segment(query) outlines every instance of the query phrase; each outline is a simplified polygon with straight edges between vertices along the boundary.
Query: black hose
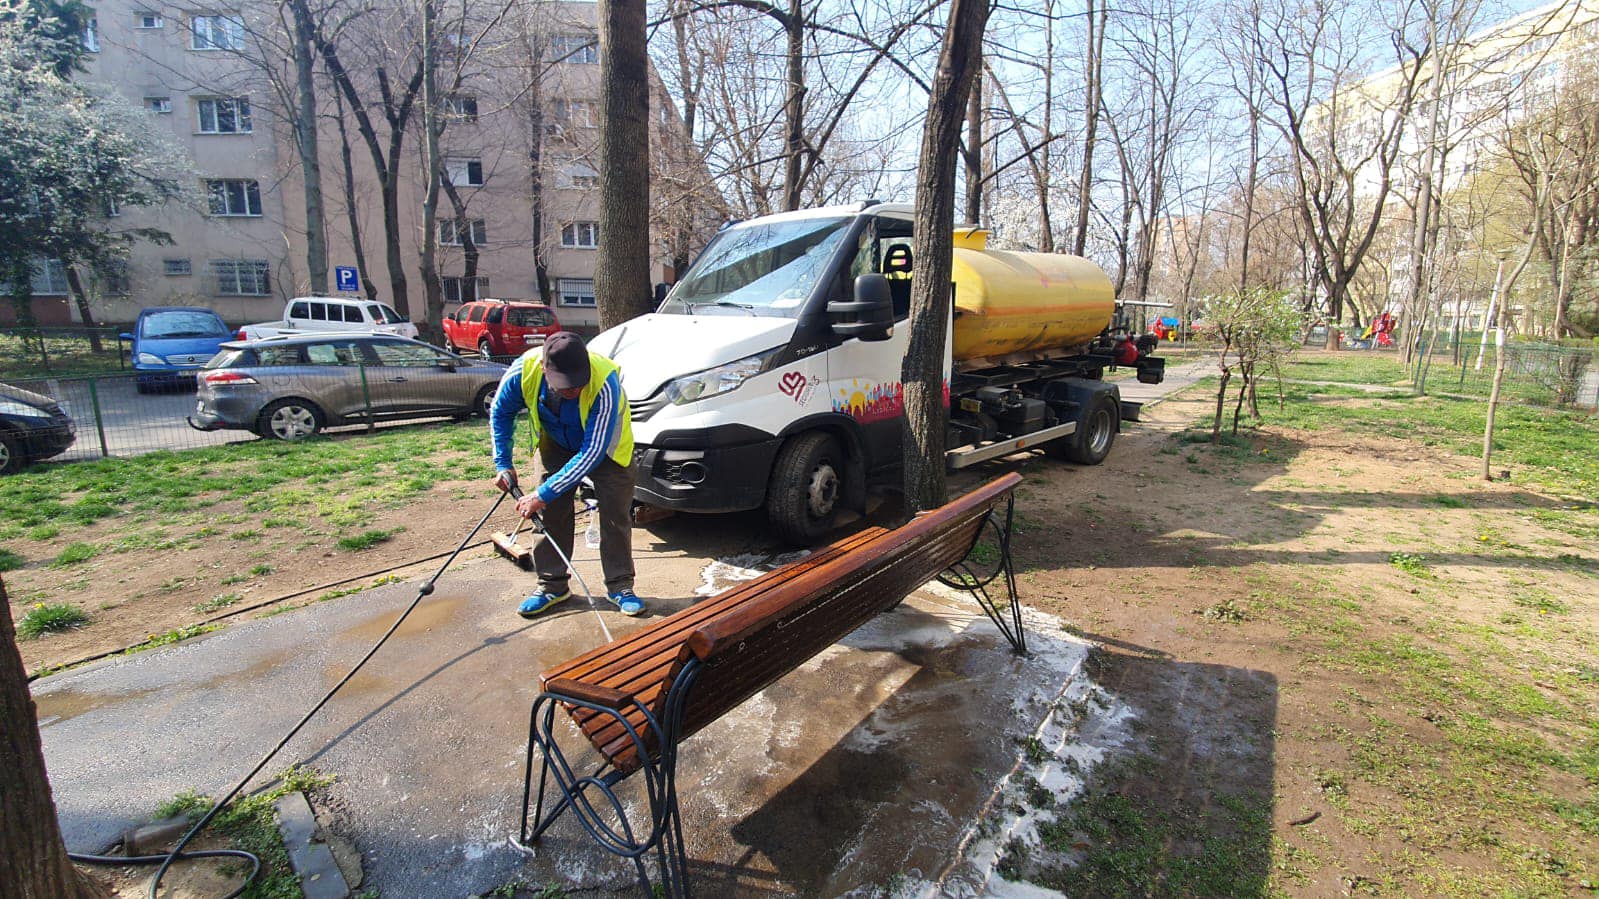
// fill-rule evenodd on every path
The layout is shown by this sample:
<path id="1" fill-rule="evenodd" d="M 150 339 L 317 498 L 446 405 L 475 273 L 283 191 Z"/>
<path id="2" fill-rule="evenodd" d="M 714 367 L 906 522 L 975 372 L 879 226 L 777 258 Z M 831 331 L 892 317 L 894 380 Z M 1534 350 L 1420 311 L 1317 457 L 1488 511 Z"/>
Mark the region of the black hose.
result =
<path id="1" fill-rule="evenodd" d="M 331 699 L 376 653 L 424 598 L 432 593 L 437 580 L 500 506 L 507 494 L 502 492 L 491 507 L 434 574 L 418 590 L 417 596 L 388 629 L 344 677 L 339 680 L 227 794 L 200 818 L 167 854 L 131 857 L 104 856 L 68 853 L 72 860 L 89 864 L 113 865 L 160 864 L 149 889 L 149 899 L 157 899 L 160 881 L 175 861 L 211 857 L 241 857 L 249 860 L 253 867 L 242 885 L 221 899 L 234 899 L 246 890 L 261 868 L 260 858 L 244 850 L 211 850 L 188 853 L 181 851 L 196 835 L 220 813 L 266 765 Z"/>

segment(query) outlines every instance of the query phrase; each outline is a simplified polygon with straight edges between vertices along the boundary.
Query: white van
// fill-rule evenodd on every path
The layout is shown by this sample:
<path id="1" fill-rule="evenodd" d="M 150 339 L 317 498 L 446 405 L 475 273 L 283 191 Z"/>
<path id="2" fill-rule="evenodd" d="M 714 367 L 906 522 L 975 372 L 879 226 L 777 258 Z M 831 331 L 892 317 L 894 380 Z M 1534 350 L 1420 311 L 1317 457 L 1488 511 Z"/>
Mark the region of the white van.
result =
<path id="1" fill-rule="evenodd" d="M 332 331 L 351 331 L 392 334 L 412 338 L 419 336 L 417 327 L 387 304 L 365 299 L 333 297 L 310 296 L 294 298 L 287 303 L 282 320 L 242 326 L 237 335 L 238 340 L 258 339 L 285 333 L 310 333 Z"/>

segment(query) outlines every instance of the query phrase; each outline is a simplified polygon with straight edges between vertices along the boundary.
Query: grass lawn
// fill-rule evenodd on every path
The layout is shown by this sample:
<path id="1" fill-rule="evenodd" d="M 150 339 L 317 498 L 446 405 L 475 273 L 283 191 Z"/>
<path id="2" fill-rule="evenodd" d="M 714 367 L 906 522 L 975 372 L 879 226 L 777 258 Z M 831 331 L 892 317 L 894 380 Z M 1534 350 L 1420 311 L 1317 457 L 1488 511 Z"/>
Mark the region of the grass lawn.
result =
<path id="1" fill-rule="evenodd" d="M 0 334 L 0 380 L 24 380 L 32 378 L 124 372 L 131 368 L 124 355 L 119 354 L 119 343 L 114 333 L 102 333 L 102 352 L 94 352 L 88 337 L 45 335 L 43 355 L 36 340 L 25 341 L 13 333 Z M 124 352 L 127 345 L 123 343 L 120 348 Z"/>

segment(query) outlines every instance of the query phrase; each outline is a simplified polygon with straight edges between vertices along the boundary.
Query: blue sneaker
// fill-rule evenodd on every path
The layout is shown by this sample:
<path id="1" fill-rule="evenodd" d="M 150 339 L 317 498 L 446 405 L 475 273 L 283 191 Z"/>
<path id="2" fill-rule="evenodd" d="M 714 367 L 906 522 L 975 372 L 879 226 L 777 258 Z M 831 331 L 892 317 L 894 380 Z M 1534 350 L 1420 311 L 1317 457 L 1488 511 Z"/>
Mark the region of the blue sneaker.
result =
<path id="1" fill-rule="evenodd" d="M 540 591 L 526 598 L 518 608 L 518 614 L 525 618 L 534 618 L 554 605 L 570 598 L 572 594 L 569 590 L 557 595 L 545 590 Z"/>
<path id="2" fill-rule="evenodd" d="M 621 613 L 628 616 L 637 616 L 643 614 L 646 610 L 645 605 L 630 588 L 608 594 L 608 599 L 617 606 Z"/>

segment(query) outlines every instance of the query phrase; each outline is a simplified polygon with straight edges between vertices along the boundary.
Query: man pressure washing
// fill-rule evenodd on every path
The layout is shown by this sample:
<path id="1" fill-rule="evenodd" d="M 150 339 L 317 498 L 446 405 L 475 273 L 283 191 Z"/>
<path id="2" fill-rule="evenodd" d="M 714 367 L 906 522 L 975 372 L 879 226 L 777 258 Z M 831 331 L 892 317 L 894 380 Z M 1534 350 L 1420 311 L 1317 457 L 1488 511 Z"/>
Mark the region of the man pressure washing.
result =
<path id="1" fill-rule="evenodd" d="M 532 438 L 547 478 L 517 502 L 517 511 L 527 519 L 540 514 L 546 531 L 532 553 L 541 589 L 521 602 L 518 611 L 525 619 L 534 617 L 570 597 L 568 569 L 563 557 L 571 557 L 574 541 L 574 491 L 586 476 L 596 487 L 600 528 L 600 556 L 608 597 L 624 615 L 637 616 L 646 609 L 633 590 L 635 574 L 631 551 L 631 505 L 634 483 L 629 467 L 633 450 L 630 411 L 615 362 L 588 350 L 579 335 L 562 331 L 548 338 L 541 349 L 527 350 L 502 378 L 490 412 L 496 487 L 505 491 L 518 484 L 512 454 L 516 414 L 530 408 Z"/>

